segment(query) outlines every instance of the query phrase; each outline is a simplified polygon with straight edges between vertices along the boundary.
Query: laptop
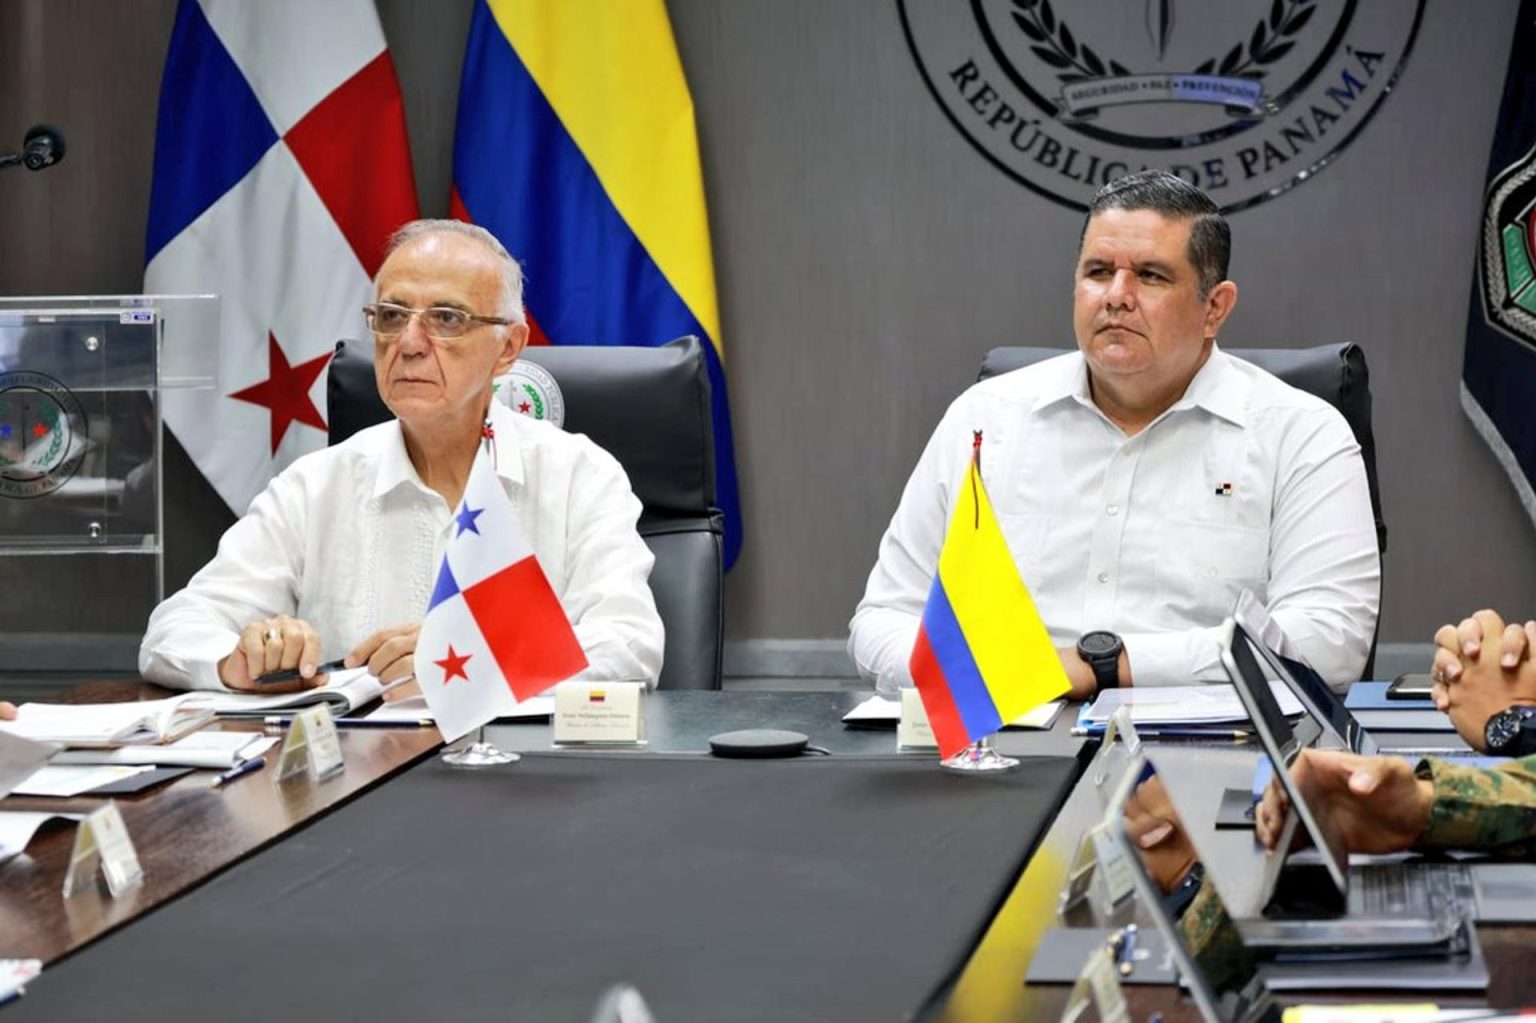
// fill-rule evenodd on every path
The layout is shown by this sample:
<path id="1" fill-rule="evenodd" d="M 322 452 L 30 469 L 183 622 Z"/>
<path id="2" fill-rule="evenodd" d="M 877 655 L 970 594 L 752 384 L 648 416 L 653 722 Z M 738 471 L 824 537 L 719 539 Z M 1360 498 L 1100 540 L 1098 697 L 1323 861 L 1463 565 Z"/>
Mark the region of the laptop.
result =
<path id="1" fill-rule="evenodd" d="M 1287 856 L 1269 856 L 1264 884 L 1266 914 L 1371 916 L 1399 915 L 1434 920 L 1449 911 L 1460 918 L 1503 923 L 1536 922 L 1536 867 L 1529 864 L 1475 864 L 1419 860 L 1351 866 L 1339 839 L 1325 828 L 1316 807 L 1309 805 L 1287 771 L 1303 746 L 1272 694 L 1260 662 L 1276 667 L 1277 659 L 1233 618 L 1223 624 L 1220 640 L 1222 662 L 1249 716 L 1275 777 L 1281 782 L 1292 808 L 1276 848 L 1291 849 L 1297 827 L 1303 830 L 1319 852 L 1314 863 L 1290 864 Z M 1359 752 L 1377 749 L 1370 741 L 1361 741 Z"/>
<path id="2" fill-rule="evenodd" d="M 1452 989 L 1479 990 L 1486 987 L 1489 973 L 1469 924 L 1452 920 L 1449 940 L 1421 947 L 1380 943 L 1381 922 L 1344 919 L 1309 921 L 1235 921 L 1209 874 L 1198 874 L 1187 866 L 1194 857 L 1193 844 L 1164 839 L 1145 850 L 1135 838 L 1147 832 L 1148 808 L 1160 803 L 1155 819 L 1173 824 L 1173 836 L 1184 832 L 1171 800 L 1148 797 L 1148 786 L 1161 782 L 1155 767 L 1143 751 L 1135 757 L 1108 803 L 1106 825 L 1129 869 L 1141 909 L 1156 925 L 1170 956 L 1206 1019 L 1232 1023 L 1270 1023 L 1280 1018 L 1268 992 L 1281 990 Z M 1292 929 L 1301 940 L 1294 946 L 1263 944 L 1257 929 Z"/>
<path id="3" fill-rule="evenodd" d="M 1210 891 L 1172 896 L 1164 890 L 1171 873 L 1154 865 L 1155 851 L 1143 850 L 1131 832 L 1130 800 L 1157 774 L 1143 752 L 1136 754 L 1108 804 L 1106 824 L 1129 866 L 1138 902 L 1161 933 L 1174 964 L 1198 1006 L 1203 1019 L 1223 1023 L 1280 1023 L 1281 1013 L 1259 975 L 1257 963 L 1241 941 L 1231 941 L 1231 920 L 1208 878 L 1200 883 Z"/>
<path id="4" fill-rule="evenodd" d="M 1347 708 L 1344 699 L 1334 692 L 1315 671 L 1305 664 L 1280 656 L 1258 639 L 1263 633 L 1240 610 L 1234 611 L 1233 619 L 1248 638 L 1257 655 L 1268 667 L 1273 677 L 1278 678 L 1294 693 L 1309 718 L 1338 745 L 1361 755 L 1396 753 L 1405 755 L 1426 753 L 1444 757 L 1477 756 L 1477 752 L 1460 744 L 1445 746 L 1382 747 Z"/>

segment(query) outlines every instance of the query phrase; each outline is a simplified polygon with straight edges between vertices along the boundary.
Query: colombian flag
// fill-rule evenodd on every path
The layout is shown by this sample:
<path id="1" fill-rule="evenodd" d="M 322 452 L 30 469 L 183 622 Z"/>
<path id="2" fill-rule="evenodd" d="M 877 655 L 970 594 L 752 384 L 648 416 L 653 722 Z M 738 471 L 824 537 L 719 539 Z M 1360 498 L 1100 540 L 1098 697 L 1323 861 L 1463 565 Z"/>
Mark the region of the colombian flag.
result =
<path id="1" fill-rule="evenodd" d="M 451 213 L 491 230 L 525 265 L 533 343 L 655 346 L 689 333 L 703 339 L 712 390 L 717 500 L 724 513 L 726 565 L 732 564 L 741 546 L 741 522 L 711 253 L 692 104 L 663 0 L 627 0 L 621 3 L 573 3 L 566 0 L 476 0 L 465 56 L 456 129 Z"/>
<path id="2" fill-rule="evenodd" d="M 951 757 L 971 742 L 996 732 L 1003 724 L 1066 692 L 1070 686 L 1054 647 L 1012 559 L 988 499 L 980 471 L 981 432 L 977 431 L 966 479 L 958 489 L 933 582 L 910 659 L 910 669 L 943 758 Z"/>

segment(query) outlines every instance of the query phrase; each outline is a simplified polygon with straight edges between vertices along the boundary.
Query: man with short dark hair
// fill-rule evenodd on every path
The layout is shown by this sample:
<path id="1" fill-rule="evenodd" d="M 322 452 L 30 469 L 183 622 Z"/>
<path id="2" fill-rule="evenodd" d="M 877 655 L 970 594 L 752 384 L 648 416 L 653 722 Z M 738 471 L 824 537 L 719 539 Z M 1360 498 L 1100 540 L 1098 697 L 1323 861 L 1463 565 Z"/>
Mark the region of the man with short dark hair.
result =
<path id="1" fill-rule="evenodd" d="M 409 223 L 395 235 L 376 281 L 376 302 L 364 310 L 374 338 L 376 386 L 394 418 L 299 460 L 273 480 L 224 536 L 214 559 L 152 613 L 139 655 L 143 676 L 171 686 L 279 692 L 324 684 L 318 665 L 344 654 L 347 668 L 364 666 L 386 683 L 412 673 L 417 635 L 476 455 L 484 450 L 518 514 L 521 526 L 590 663 L 583 678 L 656 682 L 662 662 L 663 630 L 647 580 L 654 558 L 635 530 L 641 507 L 619 462 L 588 439 L 516 414 L 492 397 L 493 379 L 509 370 L 528 340 L 520 267 L 489 231 L 457 221 L 430 220 Z M 256 683 L 256 676 L 296 668 L 300 677 L 288 682 Z"/>
<path id="2" fill-rule="evenodd" d="M 1076 698 L 1090 697 L 1101 688 L 1223 679 L 1216 629 L 1245 589 L 1254 594 L 1289 641 L 1289 650 L 1339 689 L 1358 677 L 1368 654 L 1379 603 L 1379 555 L 1360 446 L 1337 409 L 1216 348 L 1216 337 L 1236 305 L 1238 288 L 1227 276 L 1231 233 L 1217 206 L 1199 189 L 1166 172 L 1146 170 L 1101 188 L 1085 220 L 1076 270 L 1074 322 L 1078 351 L 978 383 L 951 404 L 907 484 L 850 627 L 849 650 L 860 672 L 884 693 L 912 683 L 908 662 L 946 528 L 952 492 L 964 477 L 975 431 L 982 431 L 981 470 L 1008 544 L 1060 655 Z"/>

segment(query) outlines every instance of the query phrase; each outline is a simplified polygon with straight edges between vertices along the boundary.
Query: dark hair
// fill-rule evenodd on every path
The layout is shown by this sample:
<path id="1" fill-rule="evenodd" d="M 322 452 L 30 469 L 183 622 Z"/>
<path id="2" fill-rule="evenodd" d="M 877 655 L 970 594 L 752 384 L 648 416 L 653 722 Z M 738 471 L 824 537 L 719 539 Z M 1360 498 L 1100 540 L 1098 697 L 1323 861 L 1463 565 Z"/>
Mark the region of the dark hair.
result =
<path id="1" fill-rule="evenodd" d="M 1080 237 L 1080 244 L 1092 219 L 1105 210 L 1118 209 L 1130 211 L 1150 210 L 1172 220 L 1187 220 L 1191 222 L 1187 253 L 1190 262 L 1197 272 L 1199 292 L 1203 298 L 1219 283 L 1227 278 L 1231 246 L 1230 228 L 1215 202 L 1202 190 L 1174 174 L 1163 170 L 1149 169 L 1124 176 L 1109 182 L 1096 193 L 1090 204 Z"/>

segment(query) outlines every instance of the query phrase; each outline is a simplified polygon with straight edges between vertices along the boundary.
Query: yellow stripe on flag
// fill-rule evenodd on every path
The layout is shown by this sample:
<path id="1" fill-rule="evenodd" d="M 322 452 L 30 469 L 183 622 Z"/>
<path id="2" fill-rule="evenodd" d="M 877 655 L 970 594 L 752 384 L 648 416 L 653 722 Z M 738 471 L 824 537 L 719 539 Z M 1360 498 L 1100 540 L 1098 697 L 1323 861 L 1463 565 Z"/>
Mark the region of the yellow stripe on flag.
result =
<path id="1" fill-rule="evenodd" d="M 966 479 L 961 482 L 940 556 L 938 574 L 974 661 L 1005 723 L 1066 692 L 1070 686 L 1055 648 L 1009 552 L 973 457 Z"/>
<path id="2" fill-rule="evenodd" d="M 567 0 L 487 0 L 498 25 L 595 172 L 610 200 L 722 354 L 716 293 L 692 101 L 682 71 L 663 0 L 614 0 L 602 3 Z"/>

